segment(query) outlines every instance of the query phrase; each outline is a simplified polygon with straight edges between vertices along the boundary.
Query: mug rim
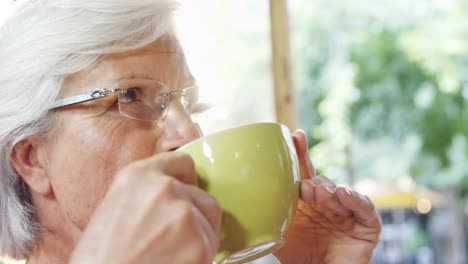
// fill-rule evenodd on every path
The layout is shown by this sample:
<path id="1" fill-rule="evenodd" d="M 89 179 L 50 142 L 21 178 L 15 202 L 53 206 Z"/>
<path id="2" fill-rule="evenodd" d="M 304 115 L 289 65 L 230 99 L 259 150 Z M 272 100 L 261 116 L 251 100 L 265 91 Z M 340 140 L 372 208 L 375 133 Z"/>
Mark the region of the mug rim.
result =
<path id="1" fill-rule="evenodd" d="M 197 143 L 200 141 L 204 140 L 208 137 L 214 136 L 223 133 L 238 129 L 254 126 L 266 125 L 277 126 L 281 128 L 282 130 L 286 129 L 289 131 L 291 130 L 285 125 L 281 123 L 277 122 L 256 122 L 254 123 L 250 123 L 242 125 L 224 129 L 211 133 L 207 135 L 203 135 L 203 136 L 192 141 L 178 148 L 177 151 L 185 149 L 185 148 Z"/>

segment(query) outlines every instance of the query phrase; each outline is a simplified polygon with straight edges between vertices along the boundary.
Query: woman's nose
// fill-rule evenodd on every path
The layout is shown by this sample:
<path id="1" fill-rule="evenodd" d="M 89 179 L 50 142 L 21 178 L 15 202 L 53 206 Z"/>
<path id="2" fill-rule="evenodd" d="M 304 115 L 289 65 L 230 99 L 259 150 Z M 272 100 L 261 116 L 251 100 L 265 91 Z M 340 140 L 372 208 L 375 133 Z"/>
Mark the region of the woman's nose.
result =
<path id="1" fill-rule="evenodd" d="M 179 100 L 175 100 L 171 103 L 165 118 L 160 122 L 159 126 L 162 126 L 163 131 L 161 136 L 158 142 L 157 151 L 171 151 L 175 150 L 184 145 L 202 136 L 201 130 L 198 124 L 194 123 L 191 118 L 189 111 L 187 111 Z"/>

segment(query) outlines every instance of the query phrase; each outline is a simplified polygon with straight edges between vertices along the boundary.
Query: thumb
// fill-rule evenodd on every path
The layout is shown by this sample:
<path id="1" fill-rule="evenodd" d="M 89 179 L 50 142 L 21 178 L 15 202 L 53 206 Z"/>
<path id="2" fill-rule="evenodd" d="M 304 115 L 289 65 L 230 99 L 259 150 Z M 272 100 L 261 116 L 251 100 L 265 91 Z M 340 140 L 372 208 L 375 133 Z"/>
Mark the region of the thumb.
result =
<path id="1" fill-rule="evenodd" d="M 315 169 L 310 159 L 308 145 L 307 141 L 306 136 L 303 130 L 296 130 L 296 131 L 292 133 L 293 140 L 296 150 L 298 156 L 301 174 L 301 178 L 302 180 L 307 179 L 311 179 L 309 178 L 315 177 Z"/>

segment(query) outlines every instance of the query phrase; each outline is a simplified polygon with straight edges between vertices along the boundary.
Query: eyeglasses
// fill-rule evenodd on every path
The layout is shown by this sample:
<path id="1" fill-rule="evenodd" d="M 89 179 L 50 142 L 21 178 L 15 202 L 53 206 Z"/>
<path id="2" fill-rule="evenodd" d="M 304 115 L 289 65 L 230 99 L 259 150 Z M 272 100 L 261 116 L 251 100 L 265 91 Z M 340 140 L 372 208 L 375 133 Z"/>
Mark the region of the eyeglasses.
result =
<path id="1" fill-rule="evenodd" d="M 196 86 L 192 86 L 179 90 L 171 90 L 165 85 L 157 81 L 146 79 L 132 79 L 119 81 L 115 88 L 94 90 L 89 92 L 59 100 L 54 103 L 50 110 L 58 109 L 63 107 L 100 99 L 107 97 L 113 94 L 118 94 L 118 101 L 119 111 L 121 115 L 134 119 L 140 120 L 157 122 L 164 118 L 169 108 L 171 95 L 176 95 L 183 107 L 190 113 L 200 111 L 195 104 L 192 103 L 196 96 Z"/>

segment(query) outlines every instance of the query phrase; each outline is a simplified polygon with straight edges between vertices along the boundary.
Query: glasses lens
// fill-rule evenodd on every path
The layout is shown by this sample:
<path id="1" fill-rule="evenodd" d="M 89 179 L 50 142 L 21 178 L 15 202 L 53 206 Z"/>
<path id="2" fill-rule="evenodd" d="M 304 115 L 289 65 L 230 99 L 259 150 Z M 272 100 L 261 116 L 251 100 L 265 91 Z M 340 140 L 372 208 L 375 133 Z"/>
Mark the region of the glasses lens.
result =
<path id="1" fill-rule="evenodd" d="M 162 94 L 166 93 L 170 90 L 166 86 L 156 81 L 143 79 L 136 79 L 122 82 L 119 84 L 119 88 L 127 92 L 119 93 L 119 107 L 121 114 L 136 119 L 150 121 L 156 121 L 163 117 L 166 111 L 165 98 Z"/>

